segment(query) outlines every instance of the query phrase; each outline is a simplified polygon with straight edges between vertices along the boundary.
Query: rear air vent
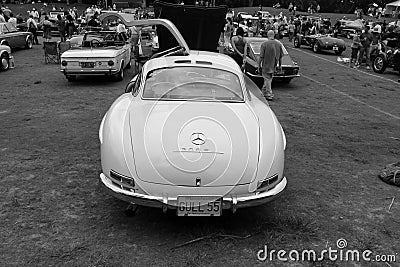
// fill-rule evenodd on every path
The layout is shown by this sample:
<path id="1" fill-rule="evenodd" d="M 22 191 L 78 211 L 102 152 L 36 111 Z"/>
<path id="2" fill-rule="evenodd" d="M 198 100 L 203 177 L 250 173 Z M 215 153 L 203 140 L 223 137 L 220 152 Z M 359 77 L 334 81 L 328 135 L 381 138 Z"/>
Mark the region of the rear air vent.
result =
<path id="1" fill-rule="evenodd" d="M 191 60 L 177 60 L 173 62 L 178 63 L 186 63 L 190 64 L 191 62 Z"/>
<path id="2" fill-rule="evenodd" d="M 204 61 L 196 61 L 197 64 L 203 64 L 208 65 L 212 65 L 212 62 Z"/>

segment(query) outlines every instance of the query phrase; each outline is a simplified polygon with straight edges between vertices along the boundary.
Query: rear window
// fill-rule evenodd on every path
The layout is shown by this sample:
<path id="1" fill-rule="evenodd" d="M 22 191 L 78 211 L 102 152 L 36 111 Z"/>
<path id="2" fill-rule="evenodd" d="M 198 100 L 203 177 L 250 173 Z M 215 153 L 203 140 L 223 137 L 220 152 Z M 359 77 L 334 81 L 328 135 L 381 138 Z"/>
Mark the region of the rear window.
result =
<path id="1" fill-rule="evenodd" d="M 243 101 L 243 95 L 239 77 L 235 74 L 231 72 L 219 69 L 204 67 L 181 66 L 177 67 L 163 68 L 151 71 L 147 74 L 144 86 L 143 94 L 143 98 L 148 99 L 173 100 L 206 100 L 229 101 Z"/>
<path id="2" fill-rule="evenodd" d="M 260 53 L 261 46 L 263 42 L 253 42 L 249 44 L 251 45 L 250 46 L 254 53 L 254 54 L 259 55 Z M 286 49 L 282 43 L 281 42 L 282 50 L 284 55 L 287 55 L 288 53 Z"/>

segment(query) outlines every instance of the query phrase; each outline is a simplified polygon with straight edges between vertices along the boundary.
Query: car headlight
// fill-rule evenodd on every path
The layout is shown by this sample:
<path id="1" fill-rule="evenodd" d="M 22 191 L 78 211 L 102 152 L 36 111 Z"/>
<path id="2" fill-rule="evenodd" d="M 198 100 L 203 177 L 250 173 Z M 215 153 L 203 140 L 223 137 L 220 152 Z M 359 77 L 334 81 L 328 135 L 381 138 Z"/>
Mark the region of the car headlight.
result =
<path id="1" fill-rule="evenodd" d="M 114 61 L 113 60 L 109 60 L 108 62 L 108 66 L 113 66 L 114 65 Z"/>
<path id="2" fill-rule="evenodd" d="M 62 66 L 67 66 L 67 61 L 63 60 L 61 63 Z"/>

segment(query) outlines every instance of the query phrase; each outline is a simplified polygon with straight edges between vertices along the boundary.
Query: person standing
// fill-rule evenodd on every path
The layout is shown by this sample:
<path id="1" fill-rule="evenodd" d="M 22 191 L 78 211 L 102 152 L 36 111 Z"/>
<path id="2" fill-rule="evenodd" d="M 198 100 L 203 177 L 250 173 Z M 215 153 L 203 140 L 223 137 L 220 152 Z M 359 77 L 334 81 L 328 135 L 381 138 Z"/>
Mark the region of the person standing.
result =
<path id="1" fill-rule="evenodd" d="M 236 35 L 233 37 L 232 37 L 231 41 L 234 53 L 233 56 L 234 60 L 238 63 L 239 66 L 242 66 L 246 58 L 245 57 L 245 51 L 246 41 L 244 38 L 244 31 L 242 27 L 238 27 L 238 28 L 236 31 Z"/>
<path id="2" fill-rule="evenodd" d="M 68 37 L 71 38 L 74 32 L 74 30 L 75 26 L 74 21 L 71 15 L 69 13 L 66 17 L 66 28 Z"/>
<path id="3" fill-rule="evenodd" d="M 43 32 L 43 36 L 46 42 L 50 41 L 51 37 L 51 28 L 52 24 L 49 20 L 48 16 L 46 15 L 44 19 L 40 24 L 42 25 Z"/>
<path id="4" fill-rule="evenodd" d="M 10 23 L 15 27 L 17 27 L 17 20 L 14 16 L 13 13 L 10 13 L 10 17 L 8 21 Z"/>
<path id="5" fill-rule="evenodd" d="M 358 54 L 361 46 L 361 42 L 359 34 L 360 34 L 359 30 L 358 29 L 353 37 L 353 41 L 351 47 L 352 50 L 350 62 L 350 67 L 354 68 L 358 68 Z"/>
<path id="6" fill-rule="evenodd" d="M 126 42 L 127 40 L 127 31 L 125 26 L 120 19 L 118 19 L 118 23 L 116 31 L 117 31 L 118 36 L 121 41 Z"/>
<path id="7" fill-rule="evenodd" d="M 56 24 L 61 38 L 61 42 L 65 42 L 66 41 L 65 32 L 65 27 L 66 27 L 64 19 L 62 18 L 60 14 L 59 15 L 58 13 L 57 18 Z"/>
<path id="8" fill-rule="evenodd" d="M 29 18 L 26 23 L 27 23 L 27 25 L 28 31 L 32 33 L 33 37 L 33 44 L 39 45 L 38 39 L 37 36 L 37 24 L 33 17 L 33 15 L 29 15 Z"/>
<path id="9" fill-rule="evenodd" d="M 369 26 L 365 26 L 364 32 L 360 35 L 361 44 L 359 56 L 359 66 L 361 66 L 365 54 L 366 62 L 366 69 L 370 69 L 370 45 L 372 41 L 373 38 L 371 33 L 369 31 Z"/>
<path id="10" fill-rule="evenodd" d="M 291 42 L 295 34 L 295 26 L 293 20 L 290 20 L 288 26 L 288 33 L 289 41 Z"/>
<path id="11" fill-rule="evenodd" d="M 232 19 L 233 18 L 228 17 L 226 20 L 226 22 L 224 30 L 224 43 L 225 47 L 229 47 L 228 46 L 234 30 Z"/>
<path id="12" fill-rule="evenodd" d="M 271 29 L 267 34 L 267 40 L 262 44 L 260 49 L 259 66 L 259 71 L 262 75 L 264 79 L 264 84 L 262 88 L 262 92 L 268 101 L 272 101 L 274 97 L 272 90 L 272 81 L 275 70 L 281 71 L 282 58 L 283 54 L 282 46 L 280 42 L 274 39 L 275 33 Z"/>

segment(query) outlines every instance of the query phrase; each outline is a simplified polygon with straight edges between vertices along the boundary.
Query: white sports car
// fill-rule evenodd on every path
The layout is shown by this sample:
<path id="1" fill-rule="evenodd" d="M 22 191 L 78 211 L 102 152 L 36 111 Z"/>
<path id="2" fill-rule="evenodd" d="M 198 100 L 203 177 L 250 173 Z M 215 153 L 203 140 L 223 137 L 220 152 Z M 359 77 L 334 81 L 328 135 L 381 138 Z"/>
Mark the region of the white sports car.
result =
<path id="1" fill-rule="evenodd" d="M 141 71 L 128 85 L 125 93 L 115 101 L 102 119 L 99 132 L 101 151 L 102 172 L 100 176 L 100 184 L 112 195 L 127 202 L 139 205 L 162 208 L 165 213 L 169 209 L 176 209 L 178 216 L 219 216 L 224 209 L 235 211 L 239 208 L 259 205 L 271 201 L 283 192 L 287 184 L 284 174 L 284 152 L 286 145 L 286 138 L 281 125 L 258 88 L 240 69 L 233 59 L 225 55 L 211 52 L 189 50 L 188 46 L 174 25 L 167 20 L 155 19 L 135 23 L 160 24 L 168 28 L 177 39 L 179 46 L 163 53 L 162 56 L 151 59 L 145 63 Z"/>
<path id="2" fill-rule="evenodd" d="M 69 81 L 74 81 L 78 75 L 91 75 L 114 76 L 116 80 L 123 80 L 124 74 L 124 69 L 131 67 L 131 43 L 120 40 L 118 34 L 114 31 L 99 31 L 97 32 L 88 32 L 83 35 L 74 37 L 70 40 L 71 44 L 71 49 L 61 54 L 61 67 L 60 71 L 64 74 Z"/>

